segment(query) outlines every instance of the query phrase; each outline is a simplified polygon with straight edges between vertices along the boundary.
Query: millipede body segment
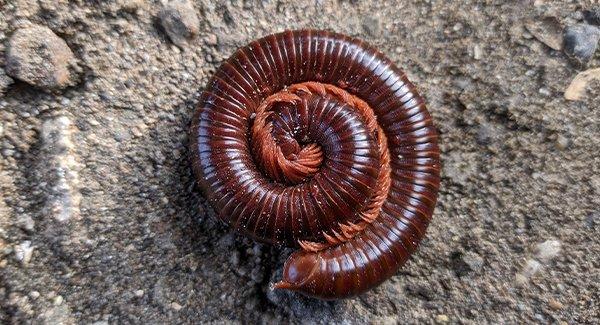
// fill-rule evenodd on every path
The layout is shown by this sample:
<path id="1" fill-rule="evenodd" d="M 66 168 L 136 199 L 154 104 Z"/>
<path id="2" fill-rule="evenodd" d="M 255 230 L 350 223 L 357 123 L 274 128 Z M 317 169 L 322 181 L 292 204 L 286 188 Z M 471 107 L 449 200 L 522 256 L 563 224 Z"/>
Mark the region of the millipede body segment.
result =
<path id="1" fill-rule="evenodd" d="M 282 281 L 275 284 L 274 288 L 291 290 L 322 299 L 338 299 L 360 294 L 376 286 L 396 273 L 414 251 L 424 235 L 435 207 L 440 179 L 438 137 L 424 101 L 402 71 L 381 53 L 363 41 L 327 31 L 300 30 L 283 32 L 259 39 L 238 50 L 224 62 L 206 86 L 191 125 L 193 166 L 199 185 L 221 219 L 257 241 L 299 248 L 285 263 Z"/>

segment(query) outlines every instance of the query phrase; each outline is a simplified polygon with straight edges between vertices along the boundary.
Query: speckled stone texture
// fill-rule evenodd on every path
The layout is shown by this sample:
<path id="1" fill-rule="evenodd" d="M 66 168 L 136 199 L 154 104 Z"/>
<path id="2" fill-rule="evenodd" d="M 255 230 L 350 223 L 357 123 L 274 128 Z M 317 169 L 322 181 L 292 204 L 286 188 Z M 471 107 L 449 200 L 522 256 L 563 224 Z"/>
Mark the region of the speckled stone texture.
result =
<path id="1" fill-rule="evenodd" d="M 0 0 L 0 69 L 5 69 L 9 40 L 15 31 L 34 24 L 48 27 L 70 47 L 80 71 L 74 85 L 49 92 L 1 73 L 0 117 L 0 323 L 120 324 L 125 323 L 366 323 L 546 323 L 569 324 L 597 322 L 600 297 L 600 107 L 600 82 L 593 77 L 578 100 L 566 100 L 563 93 L 579 72 L 600 67 L 600 56 L 596 52 L 584 67 L 576 65 L 554 42 L 565 27 L 586 23 L 584 12 L 593 8 L 593 1 L 468 1 L 464 3 L 444 1 L 374 2 L 354 1 L 191 1 L 199 22 L 197 35 L 176 46 L 161 25 L 162 1 L 100 1 Z M 403 68 L 425 98 L 440 133 L 443 166 L 440 199 L 427 237 L 416 254 L 394 278 L 361 297 L 337 302 L 320 302 L 289 293 L 269 291 L 269 283 L 280 278 L 282 265 L 291 250 L 256 244 L 237 235 L 218 221 L 197 190 L 190 168 L 187 131 L 199 94 L 214 70 L 232 51 L 254 39 L 286 28 L 324 28 L 359 37 L 376 46 Z M 530 32 L 525 26 L 532 21 L 553 22 L 552 28 Z"/>

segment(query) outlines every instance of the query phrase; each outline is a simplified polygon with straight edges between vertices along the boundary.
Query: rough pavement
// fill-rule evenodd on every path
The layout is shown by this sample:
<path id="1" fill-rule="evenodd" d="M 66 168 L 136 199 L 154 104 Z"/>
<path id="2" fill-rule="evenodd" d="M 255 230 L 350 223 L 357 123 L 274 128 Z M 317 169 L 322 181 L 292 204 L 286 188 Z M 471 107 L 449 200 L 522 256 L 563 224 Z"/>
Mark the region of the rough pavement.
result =
<path id="1" fill-rule="evenodd" d="M 468 1 L 460 4 L 443 1 L 378 2 L 346 1 L 192 1 L 199 23 L 197 35 L 181 35 L 186 41 L 175 46 L 161 22 L 162 1 L 102 1 L 0 0 L 0 289 L 0 323 L 155 323 L 196 322 L 423 323 L 597 323 L 600 300 L 600 78 L 586 78 L 578 96 L 566 101 L 564 92 L 578 73 L 600 67 L 599 52 L 581 65 L 562 51 L 562 32 L 566 27 L 593 22 L 593 1 Z M 269 291 L 268 284 L 280 275 L 282 263 L 291 251 L 260 245 L 236 235 L 218 221 L 196 189 L 189 165 L 187 128 L 201 89 L 217 66 L 237 48 L 258 37 L 289 28 L 324 28 L 360 37 L 378 47 L 407 72 L 427 100 L 441 136 L 443 175 L 439 202 L 427 237 L 411 260 L 394 278 L 359 298 L 336 302 L 322 302 L 287 293 Z M 37 88 L 6 73 L 6 56 L 12 34 L 34 25 L 46 26 L 67 43 L 78 66 L 76 82 L 61 90 Z"/>

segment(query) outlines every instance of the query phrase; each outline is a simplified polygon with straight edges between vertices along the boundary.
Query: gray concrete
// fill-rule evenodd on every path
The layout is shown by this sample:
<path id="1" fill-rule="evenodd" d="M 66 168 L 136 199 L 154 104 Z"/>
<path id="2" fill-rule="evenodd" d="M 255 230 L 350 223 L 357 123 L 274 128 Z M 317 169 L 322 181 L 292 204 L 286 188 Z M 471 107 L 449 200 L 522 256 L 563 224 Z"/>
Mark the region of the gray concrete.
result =
<path id="1" fill-rule="evenodd" d="M 492 1 L 463 4 L 435 1 L 369 2 L 357 1 L 194 1 L 193 6 L 199 19 L 198 34 L 175 46 L 161 24 L 160 13 L 164 6 L 160 1 L 100 1 L 0 0 L 0 68 L 5 69 L 9 40 L 15 31 L 35 24 L 48 27 L 69 46 L 77 62 L 76 83 L 60 90 L 40 88 L 0 73 L 0 231 L 0 323 L 179 323 L 205 322 L 412 323 L 597 323 L 600 286 L 600 80 L 588 77 L 579 100 L 565 100 L 564 91 L 580 71 L 600 67 L 598 52 L 583 66 L 566 56 L 560 43 L 564 27 L 585 23 L 584 10 L 592 10 L 592 1 Z M 187 129 L 201 89 L 222 60 L 252 39 L 288 28 L 325 28 L 363 38 L 378 47 L 407 72 L 426 98 L 441 135 L 443 176 L 439 202 L 427 237 L 411 260 L 397 275 L 378 288 L 354 300 L 322 302 L 267 289 L 291 251 L 252 243 L 218 222 L 196 188 L 190 171 Z"/>

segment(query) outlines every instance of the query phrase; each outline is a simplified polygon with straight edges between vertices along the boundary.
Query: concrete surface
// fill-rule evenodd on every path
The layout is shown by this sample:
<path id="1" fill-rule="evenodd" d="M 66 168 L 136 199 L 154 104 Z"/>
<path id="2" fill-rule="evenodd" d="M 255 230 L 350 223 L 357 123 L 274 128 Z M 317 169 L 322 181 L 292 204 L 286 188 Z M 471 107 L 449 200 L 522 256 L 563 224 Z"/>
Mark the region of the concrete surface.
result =
<path id="1" fill-rule="evenodd" d="M 530 323 L 559 324 L 598 323 L 600 304 L 600 81 L 592 78 L 580 100 L 565 101 L 564 91 L 579 72 L 600 66 L 598 52 L 586 63 L 575 62 L 561 50 L 562 29 L 585 22 L 584 12 L 594 12 L 592 1 L 372 1 L 197 1 L 192 4 L 199 19 L 198 35 L 177 47 L 160 24 L 161 1 L 115 1 L 0 0 L 0 71 L 4 66 L 10 36 L 19 29 L 38 24 L 49 28 L 66 42 L 77 60 L 76 84 L 62 90 L 40 89 L 1 72 L 0 119 L 0 323 L 66 324 L 177 323 L 465 323 Z M 289 250 L 255 244 L 236 235 L 218 221 L 196 189 L 189 165 L 187 128 L 201 89 L 220 62 L 252 39 L 288 28 L 325 28 L 363 38 L 378 47 L 407 72 L 425 96 L 441 135 L 443 178 L 439 201 L 426 241 L 399 274 L 375 290 L 353 300 L 321 302 L 286 293 L 269 291 L 268 284 L 278 277 Z"/>

